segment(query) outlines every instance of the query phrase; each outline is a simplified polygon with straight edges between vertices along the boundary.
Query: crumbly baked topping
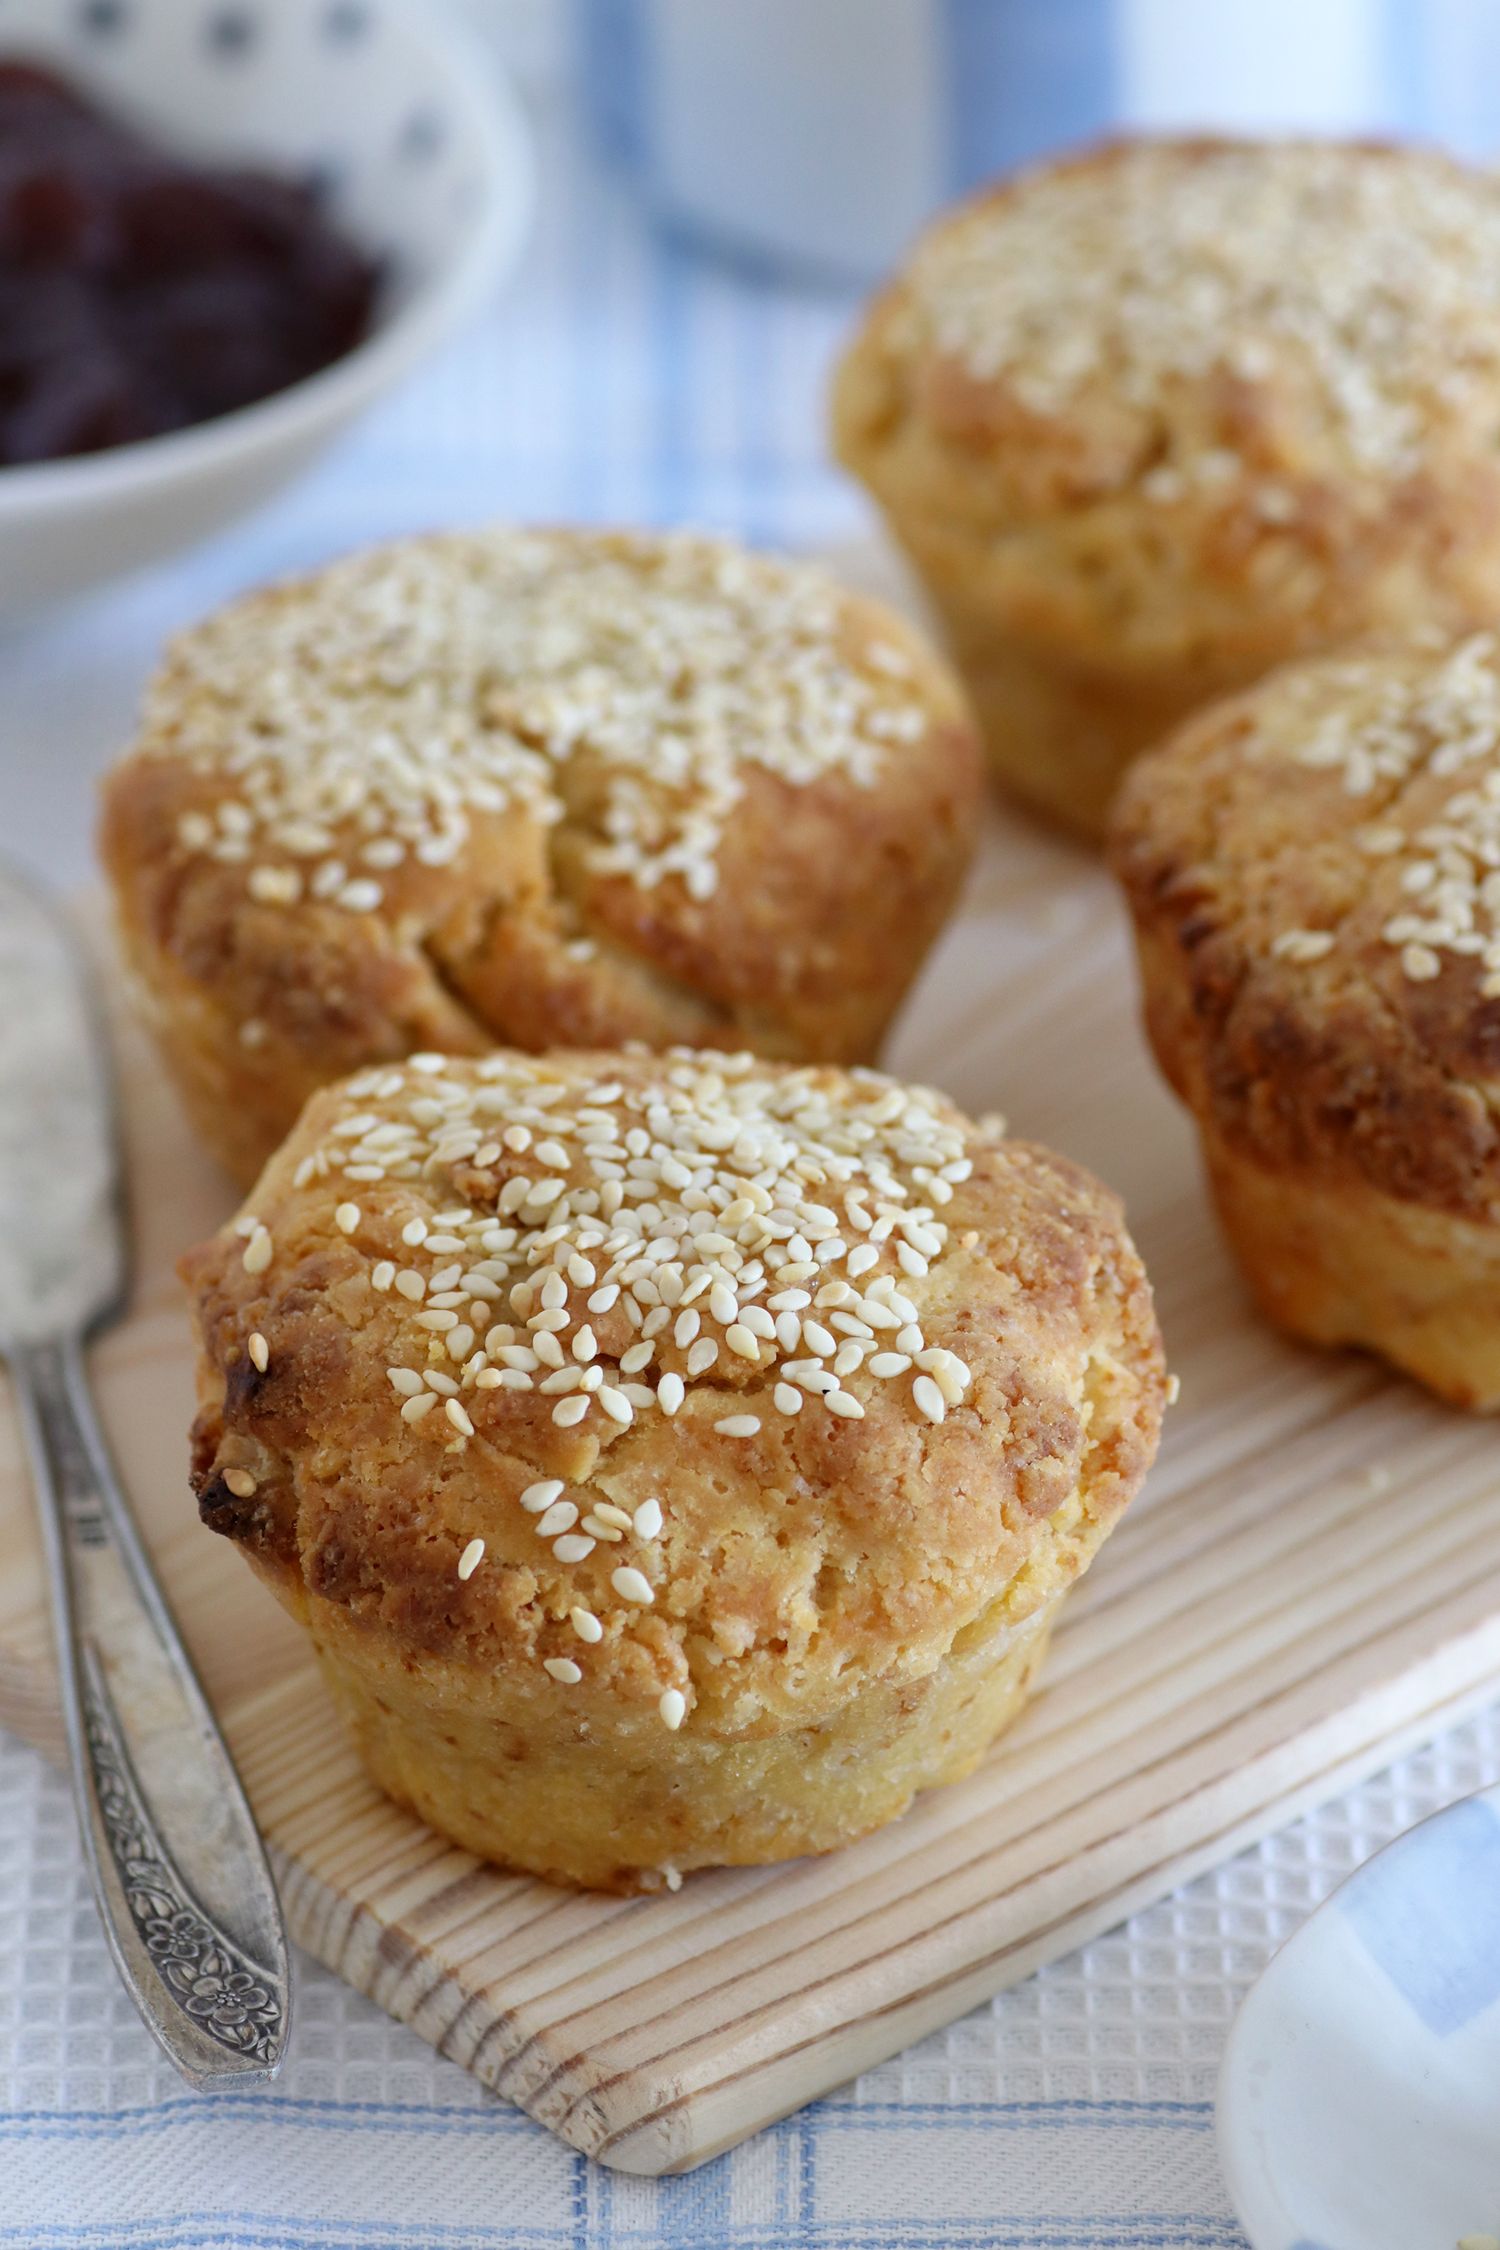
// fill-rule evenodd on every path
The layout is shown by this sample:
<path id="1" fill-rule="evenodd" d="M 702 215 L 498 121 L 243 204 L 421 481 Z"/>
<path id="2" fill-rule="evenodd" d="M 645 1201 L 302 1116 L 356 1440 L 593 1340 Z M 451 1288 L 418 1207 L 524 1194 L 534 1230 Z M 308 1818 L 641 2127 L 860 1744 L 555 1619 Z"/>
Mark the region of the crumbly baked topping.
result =
<path id="1" fill-rule="evenodd" d="M 463 849 L 473 818 L 522 806 L 544 824 L 559 821 L 570 789 L 598 792 L 591 864 L 647 888 L 675 875 L 700 899 L 717 886 L 716 850 L 753 764 L 801 786 L 834 772 L 867 786 L 892 743 L 916 741 L 928 725 L 904 651 L 867 633 L 859 646 L 841 591 L 821 572 L 701 537 L 504 530 L 401 542 L 339 562 L 309 582 L 231 606 L 179 640 L 146 703 L 145 747 L 190 761 L 219 786 L 217 804 L 181 815 L 178 838 L 186 849 L 244 869 L 251 896 L 270 905 L 317 899 L 363 914 L 381 908 L 385 876 L 408 860 L 443 866 Z"/>
<path id="2" fill-rule="evenodd" d="M 468 1444 L 475 1394 L 498 1389 L 541 1393 L 560 1427 L 679 1414 L 698 1390 L 712 1396 L 715 1432 L 731 1442 L 759 1432 L 760 1411 L 724 1411 L 726 1382 L 750 1390 L 750 1406 L 862 1420 L 871 1385 L 900 1386 L 914 1415 L 939 1424 L 971 1385 L 970 1368 L 952 1351 L 928 1343 L 919 1303 L 929 1274 L 950 1245 L 944 1209 L 972 1170 L 971 1141 L 999 1126 L 968 1127 L 939 1096 L 871 1072 L 777 1069 L 749 1056 L 631 1050 L 611 1077 L 586 1058 L 533 1058 L 512 1052 L 461 1063 L 433 1054 L 353 1078 L 292 1178 L 297 1189 L 327 1190 L 331 1225 L 358 1250 L 364 1228 L 359 1199 L 378 1183 L 411 1183 L 411 1215 L 401 1227 L 408 1263 L 368 1249 L 370 1287 L 409 1308 L 388 1371 L 392 1407 L 417 1443 Z M 601 1542 L 622 1549 L 609 1583 L 619 1602 L 644 1608 L 656 1601 L 663 1505 L 652 1497 L 631 1513 L 598 1501 L 585 1515 L 555 1476 L 533 1483 L 519 1497 L 559 1564 L 581 1563 Z M 247 1270 L 264 1273 L 276 1257 L 272 1232 L 249 1212 L 237 1220 Z M 602 1637 L 597 1614 L 575 1605 L 570 1622 L 583 1645 Z M 458 1561 L 462 1578 L 483 1566 L 483 1544 L 471 1540 Z M 675 1729 L 687 1707 L 669 1688 L 659 1715 Z M 565 1685 L 583 1676 L 571 1657 L 546 1666 Z"/>
<path id="3" fill-rule="evenodd" d="M 1396 862 L 1399 886 L 1411 905 L 1382 924 L 1381 939 L 1399 952 L 1403 974 L 1413 982 L 1429 982 L 1441 974 L 1444 954 L 1474 962 L 1484 999 L 1500 998 L 1500 645 L 1487 632 L 1393 669 L 1388 660 L 1354 658 L 1318 667 L 1282 682 L 1277 737 L 1288 735 L 1286 697 L 1303 700 L 1312 722 L 1292 754 L 1304 767 L 1335 772 L 1352 800 L 1379 796 L 1383 809 L 1357 832 L 1357 843 L 1372 860 Z M 1334 931 L 1293 928 L 1278 933 L 1272 951 L 1293 962 L 1312 963 L 1335 950 Z M 1459 781 L 1432 818 L 1403 816 L 1404 794 L 1429 776 Z"/>
<path id="4" fill-rule="evenodd" d="M 1000 378 L 1038 415 L 1055 415 L 1102 381 L 1135 408 L 1168 413 L 1174 391 L 1223 372 L 1254 387 L 1280 368 L 1305 384 L 1359 466 L 1381 475 L 1401 475 L 1415 466 L 1428 428 L 1493 393 L 1500 376 L 1500 179 L 1428 152 L 1313 143 L 1164 142 L 1124 147 L 1101 159 L 1042 170 L 943 223 L 925 240 L 904 278 L 906 339 L 956 357 L 980 380 Z M 1181 469 L 1204 482 L 1238 475 L 1241 465 L 1208 424 L 1191 458 L 1153 471 L 1155 494 L 1173 498 Z"/>

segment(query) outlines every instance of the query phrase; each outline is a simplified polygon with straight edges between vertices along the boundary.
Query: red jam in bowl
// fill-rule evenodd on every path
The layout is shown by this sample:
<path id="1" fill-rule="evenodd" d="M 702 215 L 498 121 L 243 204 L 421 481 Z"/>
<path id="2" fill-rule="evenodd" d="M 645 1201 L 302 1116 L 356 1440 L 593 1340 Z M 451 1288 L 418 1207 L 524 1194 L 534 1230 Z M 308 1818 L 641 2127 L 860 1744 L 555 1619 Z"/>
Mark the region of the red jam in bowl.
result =
<path id="1" fill-rule="evenodd" d="M 198 166 L 179 160 L 98 109 L 61 79 L 28 63 L 0 60 L 0 465 L 32 463 L 109 448 L 200 423 L 284 389 L 347 353 L 368 331 L 378 278 L 376 267 L 327 223 L 311 185 L 260 171 Z"/>

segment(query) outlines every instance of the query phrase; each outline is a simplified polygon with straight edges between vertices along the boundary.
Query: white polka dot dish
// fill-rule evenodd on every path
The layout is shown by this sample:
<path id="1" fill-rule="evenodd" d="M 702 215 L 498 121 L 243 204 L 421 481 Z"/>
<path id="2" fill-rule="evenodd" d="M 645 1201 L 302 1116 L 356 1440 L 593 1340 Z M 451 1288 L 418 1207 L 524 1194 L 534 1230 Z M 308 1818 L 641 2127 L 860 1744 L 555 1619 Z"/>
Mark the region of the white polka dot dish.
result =
<path id="1" fill-rule="evenodd" d="M 0 55 L 43 63 L 174 153 L 213 164 L 244 162 L 320 183 L 333 221 L 379 263 L 383 281 L 371 334 L 322 371 L 257 403 L 190 428 L 89 455 L 0 470 L 0 611 L 20 609 L 94 584 L 189 544 L 272 494 L 356 416 L 429 354 L 493 287 L 518 252 L 531 209 L 531 152 L 524 122 L 499 70 L 440 6 L 389 0 L 7 0 L 0 23 Z"/>

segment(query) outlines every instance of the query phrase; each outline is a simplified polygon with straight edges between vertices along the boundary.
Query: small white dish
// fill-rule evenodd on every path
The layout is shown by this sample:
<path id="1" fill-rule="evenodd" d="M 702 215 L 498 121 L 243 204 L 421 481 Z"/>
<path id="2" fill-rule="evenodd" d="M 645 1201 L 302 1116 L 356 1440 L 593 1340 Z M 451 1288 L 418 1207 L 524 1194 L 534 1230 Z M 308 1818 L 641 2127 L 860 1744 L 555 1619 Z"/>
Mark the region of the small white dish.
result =
<path id="1" fill-rule="evenodd" d="M 206 161 L 241 161 L 322 179 L 334 220 L 383 262 L 385 278 L 371 336 L 327 369 L 256 404 L 179 432 L 59 462 L 0 468 L 0 609 L 13 609 L 76 590 L 188 544 L 269 495 L 432 349 L 480 302 L 518 251 L 531 209 L 532 175 L 528 131 L 496 65 L 437 0 L 67 0 L 6 0 L 0 11 L 0 54 L 37 60 L 62 72 L 173 151 Z"/>
<path id="2" fill-rule="evenodd" d="M 1500 1788 L 1460 1801 L 1402 1836 L 1355 1872 L 1286 1944 L 1248 1994 L 1231 2032 L 1220 2079 L 1218 2117 L 1220 2155 L 1236 2211 L 1255 2250 L 1451 2250 L 1466 2237 L 1500 2236 Z"/>

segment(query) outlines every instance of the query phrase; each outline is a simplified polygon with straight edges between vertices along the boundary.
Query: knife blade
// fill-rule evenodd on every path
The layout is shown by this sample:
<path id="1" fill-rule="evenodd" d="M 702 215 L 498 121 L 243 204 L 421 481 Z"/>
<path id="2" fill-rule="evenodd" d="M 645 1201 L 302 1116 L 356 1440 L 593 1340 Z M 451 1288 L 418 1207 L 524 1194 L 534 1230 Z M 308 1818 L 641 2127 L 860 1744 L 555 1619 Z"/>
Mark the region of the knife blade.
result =
<path id="1" fill-rule="evenodd" d="M 50 1580 L 60 1692 L 84 1852 L 113 1956 L 143 2018 L 176 2067 L 197 2087 L 271 2077 L 282 2060 L 290 2021 L 290 1971 L 284 1925 L 261 1840 L 234 1767 L 141 1544 L 91 1405 L 83 1343 L 122 1303 L 127 1266 L 110 1069 L 103 1034 L 68 928 L 44 897 L 0 862 L 0 1356 L 9 1365 L 35 1482 Z"/>
<path id="2" fill-rule="evenodd" d="M 91 1328 L 115 1308 L 123 1293 L 126 1271 L 111 1096 L 102 1043 L 66 930 L 56 914 L 12 871 L 0 866 L 0 1340 L 14 1344 Z"/>

